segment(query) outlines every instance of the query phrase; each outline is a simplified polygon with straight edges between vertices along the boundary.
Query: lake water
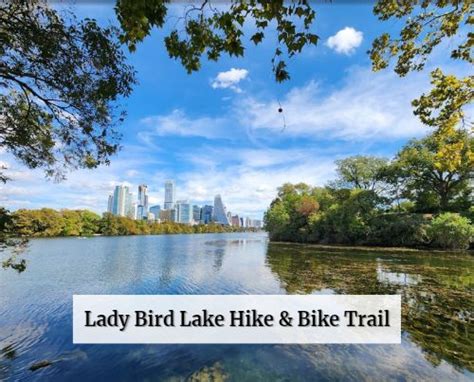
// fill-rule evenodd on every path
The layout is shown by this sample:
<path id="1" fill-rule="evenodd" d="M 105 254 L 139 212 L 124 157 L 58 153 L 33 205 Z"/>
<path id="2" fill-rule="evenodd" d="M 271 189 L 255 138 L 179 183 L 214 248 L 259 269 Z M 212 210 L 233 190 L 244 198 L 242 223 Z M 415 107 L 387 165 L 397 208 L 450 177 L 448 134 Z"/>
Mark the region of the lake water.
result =
<path id="1" fill-rule="evenodd" d="M 22 274 L 0 270 L 0 380 L 24 380 L 81 381 L 92 380 L 197 381 L 210 379 L 243 381 L 408 380 L 474 380 L 474 257 L 468 254 L 388 253 L 323 250 L 311 246 L 269 243 L 265 233 L 217 234 L 116 237 L 38 239 L 31 241 L 27 270 Z M 72 294 L 332 294 L 402 294 L 402 345 L 72 345 Z M 53 365 L 34 371 L 28 370 L 32 364 L 45 359 L 52 360 Z"/>

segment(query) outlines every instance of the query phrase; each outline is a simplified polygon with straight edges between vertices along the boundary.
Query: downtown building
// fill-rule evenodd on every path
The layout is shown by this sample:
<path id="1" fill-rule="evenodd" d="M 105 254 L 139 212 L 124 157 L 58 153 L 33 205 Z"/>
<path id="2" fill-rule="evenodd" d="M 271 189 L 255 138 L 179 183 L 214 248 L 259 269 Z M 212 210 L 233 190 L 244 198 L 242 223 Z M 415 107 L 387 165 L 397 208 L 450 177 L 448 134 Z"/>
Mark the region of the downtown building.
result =
<path id="1" fill-rule="evenodd" d="M 170 210 L 174 208 L 175 200 L 175 184 L 173 180 L 169 180 L 165 182 L 165 190 L 164 205 L 164 209 L 166 210 Z"/>
<path id="2" fill-rule="evenodd" d="M 226 211 L 226 209 L 222 201 L 222 199 L 220 195 L 219 194 L 215 196 L 214 201 L 213 215 L 213 219 L 212 219 L 215 223 L 225 225 L 230 225 L 230 224 Z"/>
<path id="3" fill-rule="evenodd" d="M 132 194 L 130 191 L 128 186 L 120 185 L 115 187 L 113 195 L 109 195 L 108 202 L 108 212 L 114 215 L 119 216 L 125 216 L 133 218 L 135 217 L 134 210 L 132 202 Z"/>
<path id="4" fill-rule="evenodd" d="M 210 224 L 213 220 L 213 213 L 214 209 L 213 206 L 209 205 L 205 205 L 201 208 L 200 212 L 200 216 L 199 223 L 202 224 Z"/>
<path id="5" fill-rule="evenodd" d="M 137 205 L 136 218 L 139 220 L 144 220 L 148 219 L 149 206 L 148 205 L 148 186 L 143 184 L 138 186 L 138 198 Z"/>
<path id="6" fill-rule="evenodd" d="M 152 216 L 153 220 L 158 221 L 162 218 L 160 216 L 161 210 L 161 209 L 160 205 L 154 205 L 149 208 L 149 214 L 150 214 L 154 215 Z"/>
<path id="7" fill-rule="evenodd" d="M 176 202 L 175 206 L 176 212 L 176 222 L 184 224 L 191 224 L 193 220 L 193 213 L 191 205 L 188 200 L 181 200 Z"/>

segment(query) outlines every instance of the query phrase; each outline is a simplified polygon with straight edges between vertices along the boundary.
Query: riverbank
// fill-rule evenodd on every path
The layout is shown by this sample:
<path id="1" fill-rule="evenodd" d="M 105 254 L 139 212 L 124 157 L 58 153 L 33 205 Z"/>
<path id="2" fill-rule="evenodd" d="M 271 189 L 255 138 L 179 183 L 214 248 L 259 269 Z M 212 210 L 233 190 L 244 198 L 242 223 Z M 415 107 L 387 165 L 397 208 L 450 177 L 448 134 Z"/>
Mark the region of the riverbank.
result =
<path id="1" fill-rule="evenodd" d="M 447 250 L 428 248 L 393 247 L 375 246 L 359 246 L 351 245 L 329 244 L 305 243 L 301 243 L 285 241 L 271 241 L 272 244 L 281 245 L 301 246 L 315 249 L 316 250 L 323 250 L 329 252 L 333 251 L 350 252 L 381 252 L 389 254 L 404 253 L 425 253 L 427 252 L 439 254 L 458 254 L 463 253 L 471 255 L 474 255 L 474 249 L 458 250 Z"/>
<path id="2" fill-rule="evenodd" d="M 36 210 L 21 209 L 11 213 L 4 211 L 3 219 L 9 223 L 5 224 L 7 236 L 12 237 L 30 238 L 37 237 L 87 237 L 96 235 L 111 236 L 178 234 L 208 233 L 253 232 L 259 228 L 251 227 L 239 227 L 214 223 L 202 224 L 188 224 L 168 221 L 138 220 L 128 217 L 118 216 L 107 213 L 100 216 L 91 211 L 85 210 L 57 210 L 46 208 Z"/>

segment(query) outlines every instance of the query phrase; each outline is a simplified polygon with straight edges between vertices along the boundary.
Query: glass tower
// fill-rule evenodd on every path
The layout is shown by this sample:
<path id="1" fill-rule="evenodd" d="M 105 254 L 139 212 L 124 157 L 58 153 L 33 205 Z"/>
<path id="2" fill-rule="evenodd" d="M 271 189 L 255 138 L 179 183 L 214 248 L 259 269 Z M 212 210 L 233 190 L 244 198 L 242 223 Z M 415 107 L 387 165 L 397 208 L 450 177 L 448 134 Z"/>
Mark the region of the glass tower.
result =
<path id="1" fill-rule="evenodd" d="M 216 195 L 214 199 L 213 219 L 216 223 L 224 225 L 230 225 L 226 212 L 226 210 L 222 201 L 222 199 L 220 195 Z"/>
<path id="2" fill-rule="evenodd" d="M 165 182 L 165 192 L 164 205 L 164 209 L 171 209 L 174 207 L 175 193 L 175 186 L 174 181 L 170 180 L 169 180 Z"/>

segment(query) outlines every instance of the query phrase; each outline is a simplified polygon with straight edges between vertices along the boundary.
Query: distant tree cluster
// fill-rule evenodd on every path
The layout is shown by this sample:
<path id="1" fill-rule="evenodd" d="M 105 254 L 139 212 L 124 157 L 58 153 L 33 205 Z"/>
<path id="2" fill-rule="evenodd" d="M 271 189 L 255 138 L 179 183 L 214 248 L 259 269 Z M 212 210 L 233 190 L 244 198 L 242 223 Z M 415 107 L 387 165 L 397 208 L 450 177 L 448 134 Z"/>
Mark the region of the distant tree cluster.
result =
<path id="1" fill-rule="evenodd" d="M 6 229 L 11 235 L 22 238 L 33 237 L 90 236 L 99 234 L 109 236 L 127 235 L 200 233 L 215 233 L 243 231 L 237 227 L 225 226 L 215 224 L 190 225 L 171 222 L 160 222 L 141 220 L 136 220 L 126 217 L 116 216 L 105 212 L 102 217 L 88 210 L 56 210 L 48 208 L 34 210 L 21 209 L 11 213 L 4 211 L 2 216 L 8 216 L 8 221 Z"/>
<path id="2" fill-rule="evenodd" d="M 311 187 L 305 184 L 286 184 L 279 188 L 278 195 L 271 204 L 264 217 L 265 225 L 272 240 L 365 245 L 398 246 L 429 246 L 447 249 L 466 249 L 474 239 L 474 226 L 470 223 L 474 217 L 473 196 L 474 154 L 474 139 L 466 130 L 448 128 L 438 130 L 423 139 L 410 141 L 391 161 L 383 158 L 360 156 L 351 157 L 336 162 L 339 178 L 325 187 Z"/>

